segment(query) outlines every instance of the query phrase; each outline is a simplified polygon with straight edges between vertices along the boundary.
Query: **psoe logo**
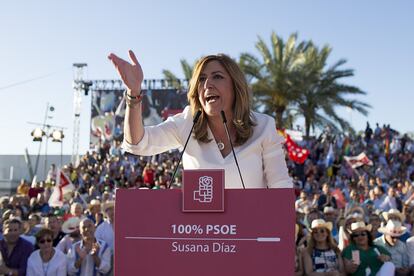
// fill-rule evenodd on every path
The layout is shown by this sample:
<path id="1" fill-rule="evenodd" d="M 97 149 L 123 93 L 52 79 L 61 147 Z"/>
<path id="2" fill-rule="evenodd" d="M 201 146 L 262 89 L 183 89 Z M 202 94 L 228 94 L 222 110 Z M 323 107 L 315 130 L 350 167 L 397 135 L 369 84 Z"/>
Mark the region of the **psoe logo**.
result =
<path id="1" fill-rule="evenodd" d="M 194 201 L 198 201 L 202 203 L 211 203 L 213 199 L 213 178 L 209 176 L 200 176 L 199 181 L 198 190 L 195 190 L 193 196 Z"/>

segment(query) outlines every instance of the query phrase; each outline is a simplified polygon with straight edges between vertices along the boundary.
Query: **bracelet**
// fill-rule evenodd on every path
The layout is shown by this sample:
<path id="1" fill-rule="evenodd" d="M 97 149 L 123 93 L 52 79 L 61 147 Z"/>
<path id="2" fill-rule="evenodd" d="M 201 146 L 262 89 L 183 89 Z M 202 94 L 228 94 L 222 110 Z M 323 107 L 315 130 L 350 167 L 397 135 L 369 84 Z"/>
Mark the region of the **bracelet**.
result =
<path id="1" fill-rule="evenodd" d="M 141 103 L 143 98 L 143 94 L 141 92 L 138 96 L 134 96 L 128 95 L 128 94 L 125 90 L 125 98 L 126 104 L 129 108 L 133 108 L 134 109 L 138 108 L 137 106 Z"/>
<path id="2" fill-rule="evenodd" d="M 141 93 L 137 96 L 132 96 L 127 93 L 127 91 L 125 91 L 125 93 L 126 97 L 132 100 L 133 100 L 137 99 L 141 97 L 142 93 Z"/>

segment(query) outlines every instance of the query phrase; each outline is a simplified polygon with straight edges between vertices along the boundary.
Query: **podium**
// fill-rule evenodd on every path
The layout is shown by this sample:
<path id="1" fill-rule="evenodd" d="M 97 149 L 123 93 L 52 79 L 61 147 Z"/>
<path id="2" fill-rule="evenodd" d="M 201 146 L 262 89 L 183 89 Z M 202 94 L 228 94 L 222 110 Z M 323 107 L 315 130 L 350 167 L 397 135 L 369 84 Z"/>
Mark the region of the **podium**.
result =
<path id="1" fill-rule="evenodd" d="M 224 189 L 224 212 L 182 213 L 183 194 L 181 190 L 133 190 L 121 189 L 116 191 L 115 216 L 115 275 L 160 276 L 168 275 L 175 276 L 249 276 L 294 275 L 294 259 L 295 251 L 294 232 L 295 228 L 294 195 L 293 189 Z"/>

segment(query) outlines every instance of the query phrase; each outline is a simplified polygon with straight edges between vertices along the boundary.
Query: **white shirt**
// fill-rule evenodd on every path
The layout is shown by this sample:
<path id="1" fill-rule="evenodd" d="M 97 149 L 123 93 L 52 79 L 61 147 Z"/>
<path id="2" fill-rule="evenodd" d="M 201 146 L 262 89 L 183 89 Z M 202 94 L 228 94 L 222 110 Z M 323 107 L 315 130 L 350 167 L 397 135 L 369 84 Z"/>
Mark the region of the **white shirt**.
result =
<path id="1" fill-rule="evenodd" d="M 253 112 L 257 124 L 254 128 L 253 135 L 242 145 L 234 148 L 246 188 L 264 188 L 267 186 L 271 188 L 292 188 L 293 184 L 288 174 L 283 146 L 283 138 L 277 133 L 274 119 L 267 115 Z M 182 150 L 193 123 L 190 109 L 187 105 L 183 112 L 169 118 L 164 122 L 156 126 L 145 127 L 143 139 L 136 145 L 133 145 L 124 140 L 122 147 L 128 152 L 138 155 L 150 156 L 164 152 L 168 150 L 178 148 Z M 233 155 L 231 153 L 223 158 L 210 130 L 208 127 L 208 132 L 209 138 L 213 140 L 208 143 L 203 143 L 198 141 L 191 137 L 183 157 L 183 165 L 185 169 L 225 169 L 225 188 L 242 188 L 241 182 Z"/>
<path id="2" fill-rule="evenodd" d="M 96 228 L 95 235 L 96 238 L 102 240 L 106 242 L 113 252 L 114 252 L 114 233 L 113 226 L 114 225 L 110 224 L 109 220 L 106 220 L 103 222 Z"/>
<path id="3" fill-rule="evenodd" d="M 32 253 L 28 259 L 27 265 L 27 269 L 26 276 L 38 276 L 42 275 L 47 276 L 67 276 L 67 266 L 66 257 L 60 250 L 56 250 L 51 260 L 47 263 L 43 263 L 43 262 L 40 256 L 40 250 L 37 250 Z"/>
<path id="4" fill-rule="evenodd" d="M 384 193 L 381 197 L 374 200 L 374 205 L 375 209 L 381 209 L 379 210 L 384 211 L 382 208 L 384 207 L 382 206 L 387 196 Z"/>
<path id="5" fill-rule="evenodd" d="M 72 246 L 73 244 L 73 240 L 70 236 L 69 234 L 68 234 L 63 237 L 55 248 L 59 250 L 65 254 L 67 254 L 69 250 Z"/>
<path id="6" fill-rule="evenodd" d="M 384 200 L 380 206 L 379 209 L 383 210 L 384 211 L 389 211 L 391 209 L 397 209 L 397 202 L 395 197 L 386 196 Z"/>
<path id="7" fill-rule="evenodd" d="M 111 268 L 111 250 L 107 244 L 104 241 L 96 239 L 99 244 L 99 251 L 98 255 L 101 261 L 100 266 L 95 268 L 95 263 L 93 259 L 92 255 L 88 254 L 84 259 L 81 265 L 80 270 L 80 275 L 79 270 L 75 267 L 75 263 L 78 258 L 76 251 L 76 247 L 79 243 L 81 249 L 83 246 L 83 242 L 81 241 L 74 243 L 72 247 L 69 251 L 67 255 L 68 275 L 73 275 L 88 276 L 95 275 L 93 271 L 96 271 L 96 275 L 103 275 L 109 272 Z"/>
<path id="8" fill-rule="evenodd" d="M 409 238 L 408 238 L 406 242 L 407 251 L 409 259 L 409 266 L 413 266 L 414 264 L 414 236 Z"/>

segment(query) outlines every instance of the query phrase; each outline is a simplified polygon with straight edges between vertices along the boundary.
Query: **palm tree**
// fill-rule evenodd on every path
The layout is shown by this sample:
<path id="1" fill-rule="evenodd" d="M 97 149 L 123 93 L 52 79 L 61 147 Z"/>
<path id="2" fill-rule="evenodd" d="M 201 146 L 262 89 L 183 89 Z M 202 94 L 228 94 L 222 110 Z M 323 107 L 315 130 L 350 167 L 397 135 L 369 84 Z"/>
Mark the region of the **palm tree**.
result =
<path id="1" fill-rule="evenodd" d="M 283 127 L 283 122 L 284 114 L 288 108 L 293 102 L 297 96 L 292 82 L 295 72 L 300 69 L 303 62 L 303 51 L 307 49 L 308 45 L 304 42 L 297 44 L 297 33 L 291 34 L 286 43 L 272 31 L 271 38 L 271 44 L 269 48 L 260 36 L 256 44 L 256 48 L 259 52 L 261 57 L 260 59 L 248 53 L 241 53 L 239 63 L 252 87 L 254 102 L 261 108 L 263 112 L 276 117 L 276 121 L 278 128 Z"/>
<path id="2" fill-rule="evenodd" d="M 163 74 L 165 79 L 169 82 L 171 82 L 174 88 L 179 89 L 183 88 L 183 83 L 182 85 L 178 77 L 173 73 L 169 70 L 164 69 L 162 72 Z M 180 61 L 184 77 L 187 81 L 191 79 L 192 73 L 194 68 L 194 64 L 190 65 L 185 59 L 181 59 Z"/>
<path id="3" fill-rule="evenodd" d="M 370 105 L 352 98 L 352 96 L 359 95 L 364 95 L 367 93 L 356 87 L 339 82 L 344 78 L 354 76 L 354 70 L 350 69 L 342 69 L 338 68 L 346 63 L 346 59 L 341 59 L 332 66 L 326 69 L 327 60 L 332 50 L 329 46 L 325 46 L 320 50 L 310 42 L 304 53 L 304 59 L 301 70 L 296 71 L 293 83 L 295 83 L 295 95 L 300 96 L 295 99 L 296 105 L 296 111 L 304 117 L 305 121 L 305 133 L 308 138 L 311 128 L 330 126 L 331 129 L 338 130 L 337 124 L 344 130 L 352 130 L 349 123 L 338 115 L 335 109 L 337 107 L 346 107 L 366 115 L 368 114 L 367 109 Z"/>

